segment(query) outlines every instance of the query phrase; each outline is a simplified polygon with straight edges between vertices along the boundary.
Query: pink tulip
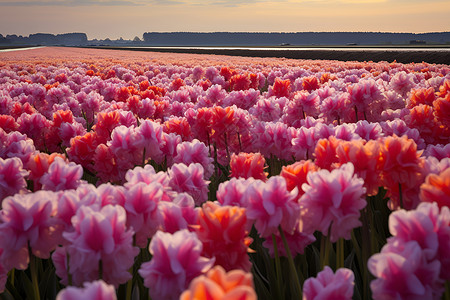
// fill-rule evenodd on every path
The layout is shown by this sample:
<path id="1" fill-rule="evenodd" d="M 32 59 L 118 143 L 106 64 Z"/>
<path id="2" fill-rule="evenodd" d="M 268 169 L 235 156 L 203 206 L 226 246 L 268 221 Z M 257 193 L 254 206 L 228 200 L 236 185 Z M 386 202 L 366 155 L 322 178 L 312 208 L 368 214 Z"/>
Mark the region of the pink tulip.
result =
<path id="1" fill-rule="evenodd" d="M 244 196 L 248 201 L 246 214 L 248 219 L 253 222 L 260 236 L 266 238 L 278 232 L 279 226 L 285 231 L 289 233 L 293 233 L 299 217 L 300 208 L 296 200 L 297 192 L 297 188 L 290 192 L 287 190 L 285 178 L 279 176 L 272 176 L 266 183 L 258 180 L 253 182 L 247 189 Z"/>
<path id="2" fill-rule="evenodd" d="M 161 216 L 161 223 L 162 231 L 172 233 L 184 229 L 189 229 L 191 225 L 196 225 L 198 215 L 195 208 L 195 203 L 193 199 L 189 194 L 185 193 L 178 193 L 176 197 L 170 202 L 166 201 L 162 201 L 158 203 L 158 209 Z"/>
<path id="3" fill-rule="evenodd" d="M 142 183 L 149 184 L 153 182 L 157 182 L 163 186 L 163 195 L 161 200 L 166 201 L 171 201 L 175 196 L 176 192 L 171 189 L 170 183 L 170 179 L 168 173 L 160 171 L 161 172 L 156 173 L 153 167 L 147 164 L 144 168 L 140 167 L 136 167 L 132 170 L 128 170 L 125 176 L 127 182 L 123 185 L 128 189 L 132 188 L 135 184 Z"/>
<path id="4" fill-rule="evenodd" d="M 78 165 L 73 162 L 67 163 L 63 158 L 59 157 L 55 157 L 53 163 L 49 166 L 47 174 L 44 174 L 39 181 L 42 185 L 42 189 L 47 190 L 57 191 L 71 189 L 76 189 L 81 183 L 81 178 L 83 174 L 83 170 L 81 165 Z"/>
<path id="5" fill-rule="evenodd" d="M 115 289 L 113 285 L 109 285 L 101 280 L 96 281 L 83 283 L 84 288 L 79 288 L 70 286 L 60 291 L 57 296 L 55 300 L 77 300 L 81 299 L 88 300 L 116 300 L 117 298 Z"/>
<path id="6" fill-rule="evenodd" d="M 2 146 L 0 148 L 0 157 L 4 159 L 17 157 L 21 160 L 23 165 L 26 166 L 30 158 L 37 153 L 33 141 L 25 135 L 17 131 L 6 134 L 0 127 L 0 141 Z M 1 135 L 3 131 L 4 135 Z"/>
<path id="7" fill-rule="evenodd" d="M 34 255 L 41 258 L 49 258 L 50 254 L 61 241 L 61 233 L 62 227 L 58 219 L 53 217 L 56 212 L 56 194 L 49 191 L 39 191 L 32 194 L 21 195 L 17 194 L 13 196 L 4 199 L 2 205 L 0 230 L 1 242 L 0 248 L 4 248 L 1 256 L 1 260 L 7 269 L 17 268 L 23 270 L 27 269 L 30 254 L 28 250 L 30 246 Z"/>
<path id="8" fill-rule="evenodd" d="M 425 156 L 433 156 L 440 160 L 444 158 L 450 158 L 450 142 L 449 144 L 443 145 L 428 145 L 424 153 Z"/>
<path id="9" fill-rule="evenodd" d="M 10 158 L 4 159 L 0 158 L 0 202 L 8 196 L 11 196 L 17 193 L 24 192 L 27 190 L 26 187 L 27 185 L 24 177 L 30 173 L 23 169 L 22 161 L 18 158 Z"/>
<path id="10" fill-rule="evenodd" d="M 124 208 L 120 206 L 107 205 L 99 209 L 88 206 L 83 206 L 78 209 L 76 215 L 72 218 L 73 230 L 63 232 L 64 237 L 69 243 L 65 248 L 60 250 L 59 254 L 53 255 L 67 256 L 69 260 L 69 270 L 75 285 L 79 285 L 86 281 L 97 279 L 99 275 L 100 265 L 100 260 L 103 270 L 103 278 L 107 283 L 112 284 L 116 287 L 130 279 L 132 275 L 127 271 L 134 264 L 134 258 L 139 251 L 137 247 L 133 247 L 132 243 L 133 231 L 126 226 L 126 212 Z M 59 269 L 57 264 L 57 274 L 62 277 L 63 282 L 67 282 L 67 276 L 63 270 Z M 64 266 L 59 264 L 60 267 Z"/>
<path id="11" fill-rule="evenodd" d="M 173 133 L 166 134 L 168 133 L 163 133 L 162 138 L 162 143 L 161 148 L 160 148 L 164 156 L 164 159 L 167 167 L 168 167 L 172 166 L 174 162 L 173 159 L 177 154 L 177 146 L 182 142 L 182 138 L 177 134 Z"/>
<path id="12" fill-rule="evenodd" d="M 304 91 L 300 91 L 300 92 L 295 93 L 293 102 L 294 101 L 298 106 L 302 107 L 302 114 L 299 118 L 305 118 L 303 117 L 308 116 L 317 117 L 318 115 L 319 109 L 320 99 L 319 95 L 315 92 Z"/>
<path id="13" fill-rule="evenodd" d="M 300 232 L 311 233 L 317 230 L 326 236 L 330 231 L 330 238 L 331 242 L 335 242 L 340 238 L 350 239 L 351 230 L 362 225 L 361 221 L 359 220 L 360 212 L 367 204 L 364 198 L 365 190 L 363 186 L 363 180 L 354 175 L 354 167 L 352 163 L 346 163 L 339 168 L 331 171 L 323 170 L 308 173 L 307 178 L 307 182 L 302 187 L 305 192 L 299 201 L 300 205 Z"/>
<path id="14" fill-rule="evenodd" d="M 48 131 L 51 126 L 51 121 L 44 116 L 40 113 L 36 112 L 36 113 L 31 115 L 23 113 L 17 120 L 19 127 L 18 131 L 26 135 L 33 140 L 35 145 L 38 150 L 45 151 L 45 137 Z"/>
<path id="15" fill-rule="evenodd" d="M 344 268 L 338 269 L 334 274 L 330 267 L 325 266 L 324 270 L 318 273 L 317 278 L 308 278 L 303 285 L 303 300 L 348 300 L 352 299 L 354 286 L 354 275 L 352 270 Z"/>
<path id="16" fill-rule="evenodd" d="M 282 112 L 282 108 L 278 102 L 276 97 L 271 97 L 269 98 L 260 98 L 255 104 L 255 105 L 248 110 L 250 114 L 255 116 L 259 120 L 267 122 L 271 122 L 271 121 L 275 122 L 279 120 Z M 286 99 L 284 96 L 278 99 Z"/>
<path id="17" fill-rule="evenodd" d="M 319 108 L 321 113 L 320 115 L 329 123 L 333 123 L 334 120 L 337 120 L 338 125 L 344 120 L 345 116 L 349 115 L 351 109 L 350 96 L 348 92 L 342 92 L 331 95 L 323 100 L 320 104 Z"/>
<path id="18" fill-rule="evenodd" d="M 367 141 L 371 140 L 375 140 L 382 136 L 383 135 L 381 126 L 377 123 L 369 123 L 367 120 L 357 121 L 356 126 L 355 133 L 359 135 L 361 138 L 366 140 Z"/>
<path id="19" fill-rule="evenodd" d="M 192 140 L 194 141 L 188 142 L 183 142 L 177 145 L 176 150 L 177 155 L 173 157 L 173 163 L 184 163 L 185 165 L 189 165 L 192 163 L 198 163 L 202 165 L 204 172 L 205 179 L 209 179 L 212 175 L 214 171 L 213 159 L 209 155 L 209 150 L 207 146 L 203 143 L 196 139 Z"/>
<path id="20" fill-rule="evenodd" d="M 163 155 L 161 149 L 163 129 L 161 125 L 150 120 L 145 120 L 137 127 L 135 131 L 136 135 L 135 144 L 139 149 L 145 149 L 145 159 L 153 159 L 156 163 L 161 163 L 163 159 Z"/>
<path id="21" fill-rule="evenodd" d="M 447 281 L 450 277 L 450 259 L 447 254 L 450 250 L 450 210 L 446 206 L 439 208 L 436 203 L 426 203 L 420 203 L 416 210 L 408 211 L 402 210 L 392 213 L 389 218 L 389 231 L 394 236 L 388 239 L 388 243 L 399 241 L 402 243 L 406 243 L 410 241 L 416 241 L 422 250 L 424 256 L 428 261 L 437 260 L 442 264 L 441 273 L 441 277 Z"/>
<path id="22" fill-rule="evenodd" d="M 351 123 L 345 123 L 335 127 L 335 129 L 334 136 L 338 139 L 346 141 L 357 140 L 355 139 L 360 139 L 360 136 L 355 132 L 356 128 L 355 124 Z"/>
<path id="23" fill-rule="evenodd" d="M 178 299 L 180 295 L 188 286 L 192 279 L 204 273 L 210 269 L 214 263 L 214 259 L 211 259 L 201 256 L 202 248 L 202 244 L 195 233 L 191 233 L 186 230 L 181 230 L 172 234 L 159 231 L 155 234 L 149 245 L 149 251 L 152 256 L 151 260 L 142 264 L 139 273 L 144 278 L 144 285 L 149 288 L 149 293 L 152 298 L 157 299 Z"/>
<path id="24" fill-rule="evenodd" d="M 315 127 L 307 128 L 302 126 L 297 132 L 295 137 L 292 140 L 292 148 L 294 156 L 297 160 L 306 160 L 312 158 L 317 141 L 317 135 Z"/>
<path id="25" fill-rule="evenodd" d="M 406 124 L 404 120 L 400 117 L 392 121 L 381 122 L 379 123 L 382 129 L 385 136 L 393 136 L 394 134 L 399 137 L 404 136 L 404 135 L 413 140 L 417 145 L 419 150 L 425 147 L 424 137 L 426 138 L 426 136 L 423 136 L 423 131 L 419 132 L 416 128 L 410 127 Z M 407 116 L 402 118 L 407 119 Z M 422 132 L 422 136 L 421 133 Z"/>
<path id="26" fill-rule="evenodd" d="M 135 234 L 136 244 L 142 248 L 146 248 L 148 241 L 158 229 L 161 221 L 161 217 L 158 210 L 158 204 L 161 200 L 163 195 L 163 186 L 157 182 L 153 182 L 150 184 L 146 184 L 141 182 L 134 185 L 125 192 L 125 202 L 123 206 L 127 213 L 127 226 L 133 228 Z"/>
<path id="27" fill-rule="evenodd" d="M 374 299 L 398 298 L 411 299 L 440 299 L 444 291 L 444 282 L 450 278 L 449 266 L 450 262 L 448 255 L 450 248 L 450 212 L 447 206 L 440 209 L 436 203 L 421 203 L 415 210 L 407 211 L 401 210 L 391 213 L 389 220 L 389 227 L 392 237 L 388 239 L 387 244 L 382 248 L 381 253 L 373 255 L 368 262 L 369 271 L 377 278 L 371 284 Z"/>
<path id="28" fill-rule="evenodd" d="M 274 156 L 280 159 L 291 160 L 293 154 L 291 141 L 295 134 L 295 129 L 280 122 L 255 122 L 254 126 L 251 130 L 251 135 L 253 139 L 253 152 L 259 152 L 266 158 Z"/>
<path id="29" fill-rule="evenodd" d="M 404 71 L 402 71 L 395 73 L 392 77 L 389 84 L 389 87 L 400 94 L 405 97 L 411 90 L 412 88 L 415 84 L 414 79 L 414 75 L 412 74 L 408 74 Z"/>
<path id="30" fill-rule="evenodd" d="M 220 183 L 216 195 L 217 201 L 223 205 L 227 205 L 245 207 L 247 206 L 247 198 L 243 197 L 244 194 L 248 186 L 252 184 L 256 180 L 252 178 L 247 179 L 239 178 L 240 179 L 233 178 L 229 179 L 231 180 Z"/>
<path id="31" fill-rule="evenodd" d="M 359 112 L 367 112 L 369 104 L 374 101 L 381 99 L 382 95 L 379 87 L 373 79 L 368 79 L 366 80 L 360 80 L 359 82 L 352 85 L 348 86 L 348 90 L 350 97 L 351 106 L 356 108 Z"/>
<path id="32" fill-rule="evenodd" d="M 170 185 L 172 189 L 178 192 L 185 192 L 191 195 L 195 201 L 196 205 L 200 205 L 205 202 L 208 198 L 208 187 L 209 181 L 204 180 L 204 170 L 201 164 L 197 163 L 193 163 L 188 166 L 182 163 L 178 163 L 173 165 L 168 172 L 170 179 Z"/>
<path id="33" fill-rule="evenodd" d="M 134 127 L 128 127 L 121 125 L 113 129 L 111 136 L 111 141 L 108 142 L 107 145 L 116 158 L 116 162 L 120 169 L 126 170 L 131 168 L 135 165 L 142 164 L 144 151 L 143 152 L 143 147 L 138 147 L 138 137 L 139 135 L 137 131 Z"/>
<path id="34" fill-rule="evenodd" d="M 373 255 L 368 262 L 368 267 L 370 271 L 377 279 L 373 280 L 370 285 L 374 299 L 439 299 L 438 294 L 442 294 L 442 291 L 436 291 L 435 286 L 438 279 L 440 269 L 440 265 L 438 261 L 427 262 L 419 245 L 414 240 L 406 243 L 397 242 L 384 246 L 381 253 Z"/>

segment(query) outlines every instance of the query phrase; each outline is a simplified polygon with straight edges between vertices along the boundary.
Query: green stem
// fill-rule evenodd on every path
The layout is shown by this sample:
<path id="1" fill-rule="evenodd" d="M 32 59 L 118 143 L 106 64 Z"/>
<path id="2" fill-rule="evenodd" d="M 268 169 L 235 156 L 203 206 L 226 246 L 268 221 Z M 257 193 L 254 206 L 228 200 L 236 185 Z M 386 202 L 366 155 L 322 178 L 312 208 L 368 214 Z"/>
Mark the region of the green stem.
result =
<path id="1" fill-rule="evenodd" d="M 72 284 L 72 276 L 70 272 L 70 254 L 68 253 L 66 253 L 67 263 L 67 269 L 68 285 L 71 286 Z"/>
<path id="2" fill-rule="evenodd" d="M 368 205 L 369 208 L 371 213 L 369 215 L 370 228 L 371 244 L 371 253 L 372 255 L 376 253 L 380 250 L 378 246 L 377 231 L 375 225 L 375 217 L 374 212 L 375 214 L 375 210 L 372 206 L 372 205 Z M 371 200 L 370 204 L 373 202 Z M 370 200 L 368 199 L 367 199 L 368 201 Z"/>
<path id="3" fill-rule="evenodd" d="M 127 282 L 126 291 L 126 300 L 131 300 L 132 292 L 133 282 L 133 278 L 132 278 Z M 134 267 L 130 268 L 133 269 L 133 268 Z"/>
<path id="4" fill-rule="evenodd" d="M 134 115 L 137 122 L 137 126 L 135 127 L 140 127 L 141 124 L 140 123 L 138 115 L 135 113 Z"/>
<path id="5" fill-rule="evenodd" d="M 351 234 L 351 238 L 354 250 L 355 250 L 355 252 L 359 266 L 362 266 L 362 258 L 361 249 L 359 245 L 358 241 L 355 235 L 355 230 L 352 230 Z"/>
<path id="6" fill-rule="evenodd" d="M 297 275 L 299 275 L 300 285 L 303 286 L 305 280 L 309 277 L 308 274 L 309 274 L 308 270 L 308 262 L 306 258 L 306 254 L 302 254 L 298 256 L 301 258 L 300 259 L 300 263 L 299 263 L 302 267 L 302 269 L 300 273 Z"/>
<path id="7" fill-rule="evenodd" d="M 133 285 L 133 281 L 137 263 L 138 263 L 138 258 L 135 258 L 135 259 L 134 263 L 132 267 L 130 267 L 129 272 L 131 273 L 132 277 L 127 283 L 126 290 L 126 300 L 131 300 Z M 136 246 L 136 235 L 133 235 L 133 246 Z"/>
<path id="8" fill-rule="evenodd" d="M 215 171 L 215 177 L 218 178 L 219 165 L 218 160 L 217 149 L 215 141 L 213 145 L 214 155 Z"/>
<path id="9" fill-rule="evenodd" d="M 227 133 L 225 131 L 224 133 L 225 147 L 228 159 L 230 159 L 230 155 L 228 147 Z"/>
<path id="10" fill-rule="evenodd" d="M 242 146 L 240 134 L 241 133 L 237 132 L 237 137 L 238 139 L 240 152 L 242 152 Z"/>
<path id="11" fill-rule="evenodd" d="M 296 299 L 302 299 L 302 290 L 300 284 L 298 275 L 293 258 L 288 244 L 283 230 L 282 229 L 280 225 L 278 228 L 285 248 L 288 258 L 289 263 L 293 276 L 294 284 L 297 290 Z"/>
<path id="12" fill-rule="evenodd" d="M 146 148 L 143 149 L 142 163 L 142 167 L 145 167 L 146 162 L 145 164 L 146 151 Z"/>
<path id="13" fill-rule="evenodd" d="M 36 267 L 36 258 L 32 253 L 31 247 L 29 245 L 30 267 L 30 271 L 31 275 L 32 283 L 34 294 L 36 300 L 40 300 L 40 295 L 38 283 L 38 279 Z"/>
<path id="14" fill-rule="evenodd" d="M 344 251 L 344 240 L 345 239 L 341 238 L 339 239 L 338 239 L 336 247 L 337 247 L 336 252 L 336 258 L 337 256 L 336 263 L 336 270 L 344 267 L 344 260 L 345 262 L 344 256 L 345 258 Z"/>
<path id="15" fill-rule="evenodd" d="M 445 288 L 444 299 L 446 300 L 450 300 L 450 281 L 447 280 L 445 284 Z"/>
<path id="16" fill-rule="evenodd" d="M 206 131 L 207 139 L 208 147 L 209 153 L 210 151 L 210 155 L 212 158 L 213 154 L 211 151 L 211 147 L 210 136 L 208 131 Z"/>
<path id="17" fill-rule="evenodd" d="M 14 268 L 10 271 L 10 275 L 9 273 L 11 280 L 11 284 L 14 288 L 15 280 L 15 268 Z"/>
<path id="18" fill-rule="evenodd" d="M 101 279 L 102 281 L 103 277 L 103 264 L 101 258 L 99 261 L 99 279 Z"/>
<path id="19" fill-rule="evenodd" d="M 319 252 L 320 256 L 319 258 L 320 264 L 321 269 L 323 266 L 324 257 L 325 253 L 325 240 L 323 234 L 321 235 L 320 246 L 320 254 Z"/>
<path id="20" fill-rule="evenodd" d="M 321 270 L 327 265 L 329 265 L 329 254 L 331 246 L 331 243 L 328 236 L 322 235 L 321 240 L 321 254 L 320 252 L 321 260 Z"/>
<path id="21" fill-rule="evenodd" d="M 282 297 L 281 292 L 282 281 L 281 274 L 281 268 L 280 259 L 278 251 L 278 248 L 275 235 L 273 234 L 272 233 L 272 238 L 274 249 L 275 260 L 275 264 L 277 280 L 277 291 L 278 297 L 279 299 L 283 299 L 285 297 Z"/>
<path id="22" fill-rule="evenodd" d="M 399 197 L 400 207 L 402 210 L 404 206 L 403 205 L 403 200 L 402 191 L 402 187 L 401 183 L 398 184 L 399 188 Z"/>
<path id="23" fill-rule="evenodd" d="M 371 249 L 372 249 L 370 233 L 368 218 L 368 216 L 371 212 L 369 210 L 367 206 L 363 211 L 362 216 L 362 234 L 361 239 L 362 239 L 361 243 L 363 276 L 363 288 L 364 290 L 363 295 L 364 295 L 363 299 L 369 299 L 370 292 L 369 281 L 369 273 L 367 265 L 367 262 L 371 255 Z"/>

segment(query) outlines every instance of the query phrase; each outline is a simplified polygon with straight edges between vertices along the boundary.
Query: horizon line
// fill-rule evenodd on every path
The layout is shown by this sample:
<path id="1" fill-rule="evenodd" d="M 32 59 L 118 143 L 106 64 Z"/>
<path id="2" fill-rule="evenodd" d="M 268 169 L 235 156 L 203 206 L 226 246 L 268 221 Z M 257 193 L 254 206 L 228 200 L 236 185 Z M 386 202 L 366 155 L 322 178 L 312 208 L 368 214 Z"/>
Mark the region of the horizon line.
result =
<path id="1" fill-rule="evenodd" d="M 146 31 L 142 33 L 142 35 L 146 33 L 160 33 L 164 34 L 171 33 L 185 33 L 206 34 L 229 33 L 233 34 L 236 33 L 261 34 L 278 34 L 285 33 L 289 34 L 302 33 L 359 33 L 366 34 L 370 33 L 385 34 L 418 34 L 416 35 L 425 34 L 450 33 L 450 31 L 435 31 L 423 32 L 415 33 L 417 32 L 397 31 Z M 28 38 L 30 35 L 43 34 L 59 35 L 70 34 L 86 34 L 87 37 L 89 34 L 85 32 L 81 32 L 73 31 L 75 32 L 51 33 L 47 32 L 43 32 L 29 33 Z M 14 33 L 2 34 L 1 32 L 0 34 L 4 37 L 11 35 L 26 37 L 27 36 Z"/>

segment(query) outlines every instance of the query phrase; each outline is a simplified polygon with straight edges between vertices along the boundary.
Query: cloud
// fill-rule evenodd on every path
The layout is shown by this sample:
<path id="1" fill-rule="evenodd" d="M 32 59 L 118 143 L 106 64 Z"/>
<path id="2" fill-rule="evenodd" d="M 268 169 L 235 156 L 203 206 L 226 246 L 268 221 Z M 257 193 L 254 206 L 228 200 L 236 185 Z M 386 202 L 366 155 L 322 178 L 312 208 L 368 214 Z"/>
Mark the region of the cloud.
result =
<path id="1" fill-rule="evenodd" d="M 381 3 L 388 2 L 388 0 L 341 0 L 340 2 L 344 3 L 357 4 L 366 4 Z"/>
<path id="2" fill-rule="evenodd" d="M 260 2 L 264 2 L 268 0 L 253 0 L 249 1 L 243 0 L 213 0 L 209 1 L 199 0 L 152 0 L 147 2 L 156 5 L 176 5 L 199 6 L 208 6 L 212 5 L 229 6 L 237 6 L 243 4 Z"/>
<path id="3" fill-rule="evenodd" d="M 215 1 L 211 1 L 210 3 L 214 5 L 222 6 L 233 7 L 250 4 L 254 3 L 269 2 L 273 2 L 275 1 L 257 0 L 248 1 L 242 0 L 235 0 L 231 1 L 223 0 L 217 0 Z"/>
<path id="4" fill-rule="evenodd" d="M 114 0 L 96 0 L 98 1 L 92 0 L 62 0 L 60 1 L 0 1 L 0 6 L 138 6 L 145 5 L 145 3 L 141 1 Z"/>
<path id="5" fill-rule="evenodd" d="M 164 6 L 170 5 L 171 6 L 179 5 L 184 6 L 210 6 L 233 7 L 245 6 L 263 3 L 275 3 L 293 5 L 297 4 L 312 5 L 335 5 L 340 4 L 358 5 L 382 3 L 404 3 L 408 2 L 413 3 L 422 3 L 427 1 L 421 0 L 208 0 L 125 0 L 40 0 L 14 1 L 0 0 L 0 6 L 23 6 L 66 6 L 70 7 L 81 6 L 147 6 L 151 5 Z M 430 2 L 437 3 L 449 0 L 427 0 Z"/>
<path id="6" fill-rule="evenodd" d="M 192 5 L 199 6 L 212 6 L 233 7 L 237 7 L 247 5 L 251 5 L 259 3 L 289 3 L 293 1 L 291 0 L 212 0 L 208 1 L 200 0 L 189 0 L 184 2 Z M 304 2 L 304 0 L 297 0 L 293 2 Z"/>
<path id="7" fill-rule="evenodd" d="M 185 1 L 181 0 L 182 1 L 174 0 L 154 0 L 150 1 L 147 1 L 148 5 L 150 3 L 156 5 L 185 5 L 190 4 L 189 1 Z"/>

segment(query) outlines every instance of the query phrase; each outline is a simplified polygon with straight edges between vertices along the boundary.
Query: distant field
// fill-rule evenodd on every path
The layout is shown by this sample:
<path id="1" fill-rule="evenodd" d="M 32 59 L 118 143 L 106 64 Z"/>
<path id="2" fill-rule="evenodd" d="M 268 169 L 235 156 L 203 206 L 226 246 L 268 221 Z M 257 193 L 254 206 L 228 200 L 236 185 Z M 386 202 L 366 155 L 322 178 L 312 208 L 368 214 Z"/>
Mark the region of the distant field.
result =
<path id="1" fill-rule="evenodd" d="M 10 45 L 1 45 L 0 48 L 0 50 L 9 49 L 25 48 L 32 47 L 30 46 L 24 46 L 20 45 L 22 46 Z"/>
<path id="2" fill-rule="evenodd" d="M 66 299 L 83 284 L 85 289 L 71 299 L 91 299 L 83 295 L 102 293 L 103 299 L 191 299 L 203 293 L 210 299 L 355 299 L 450 299 L 449 281 L 450 225 L 450 65 L 446 64 L 322 60 L 156 52 L 154 48 L 137 51 L 66 47 L 34 47 L 0 51 L 0 284 L 0 299 Z M 319 58 L 371 53 L 374 49 L 329 49 L 315 51 Z M 408 49 L 408 54 L 418 52 L 427 60 L 434 51 Z M 379 49 L 374 52 L 400 54 L 396 49 Z M 275 47 L 259 55 L 280 53 Z"/>
<path id="3" fill-rule="evenodd" d="M 332 60 L 345 61 L 370 61 L 377 62 L 384 61 L 391 62 L 396 61 L 402 63 L 419 63 L 423 62 L 450 65 L 450 45 L 375 45 L 365 46 L 361 45 L 353 46 L 319 46 L 315 45 L 307 46 L 296 46 L 286 45 L 288 46 L 246 47 L 218 47 L 214 46 L 210 47 L 205 46 L 197 47 L 132 47 L 102 46 L 82 47 L 87 48 L 113 50 L 124 50 L 146 52 L 181 53 L 221 55 L 252 57 L 267 57 L 297 59 Z M 16 49 L 35 48 L 30 46 L 0 46 L 0 51 Z"/>
<path id="4" fill-rule="evenodd" d="M 208 54 L 253 57 L 281 57 L 293 59 L 315 59 L 328 60 L 351 61 L 375 61 L 373 62 L 385 61 L 390 62 L 395 61 L 403 63 L 409 63 L 414 62 L 418 63 L 423 62 L 442 64 L 450 64 L 450 47 L 445 46 L 437 48 L 430 45 L 420 46 L 415 45 L 413 46 L 394 47 L 390 46 L 343 46 L 323 47 L 314 46 L 297 48 L 292 46 L 276 47 L 265 47 L 265 50 L 260 47 L 188 47 L 97 47 L 104 49 L 143 51 L 181 53 Z"/>

